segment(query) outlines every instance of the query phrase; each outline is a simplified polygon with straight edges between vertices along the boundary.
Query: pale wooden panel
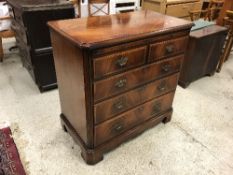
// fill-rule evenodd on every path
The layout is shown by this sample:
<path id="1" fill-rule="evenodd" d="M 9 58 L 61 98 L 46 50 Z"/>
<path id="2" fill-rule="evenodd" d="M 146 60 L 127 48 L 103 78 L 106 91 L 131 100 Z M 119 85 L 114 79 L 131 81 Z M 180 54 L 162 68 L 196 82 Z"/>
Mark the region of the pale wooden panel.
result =
<path id="1" fill-rule="evenodd" d="M 194 3 L 188 3 L 173 5 L 168 5 L 166 10 L 166 14 L 171 16 L 180 17 L 185 17 L 189 16 L 189 11 L 197 10 L 201 10 L 202 6 L 202 2 L 196 2 Z"/>

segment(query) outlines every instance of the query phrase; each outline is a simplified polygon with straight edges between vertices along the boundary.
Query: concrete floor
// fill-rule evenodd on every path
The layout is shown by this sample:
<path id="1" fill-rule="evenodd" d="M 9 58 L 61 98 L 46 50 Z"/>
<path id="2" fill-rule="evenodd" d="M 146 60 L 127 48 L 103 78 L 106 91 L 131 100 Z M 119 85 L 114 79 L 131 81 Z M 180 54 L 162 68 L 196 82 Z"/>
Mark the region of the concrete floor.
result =
<path id="1" fill-rule="evenodd" d="M 8 53 L 3 63 L 0 63 L 0 127 L 4 125 L 10 125 L 22 159 L 28 174 L 33 175 L 136 175 L 233 175 L 233 57 L 226 62 L 222 71 L 220 74 L 216 73 L 213 77 L 205 77 L 193 83 L 185 90 L 178 87 L 174 102 L 174 112 L 172 121 L 166 125 L 160 124 L 144 133 L 138 137 L 122 145 L 116 149 L 105 155 L 104 160 L 95 166 L 89 166 L 85 164 L 80 155 L 80 149 L 74 142 L 70 136 L 61 129 L 59 118 L 60 108 L 58 90 L 54 90 L 41 94 L 35 85 L 25 68 L 23 69 L 19 56 L 15 54 Z M 5 41 L 6 47 L 12 45 L 12 40 Z"/>

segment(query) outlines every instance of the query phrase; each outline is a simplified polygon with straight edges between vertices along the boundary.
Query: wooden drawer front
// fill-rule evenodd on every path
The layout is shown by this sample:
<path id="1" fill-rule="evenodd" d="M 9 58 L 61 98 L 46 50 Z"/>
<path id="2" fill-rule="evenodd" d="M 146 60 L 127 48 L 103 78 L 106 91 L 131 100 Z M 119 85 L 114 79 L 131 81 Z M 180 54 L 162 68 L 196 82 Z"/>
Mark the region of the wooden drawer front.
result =
<path id="1" fill-rule="evenodd" d="M 166 57 L 181 53 L 183 53 L 184 52 L 188 42 L 188 36 L 183 36 L 185 37 L 182 37 L 174 39 L 161 42 L 160 42 L 153 44 L 150 45 L 149 58 L 150 61 L 158 60 L 163 58 Z"/>
<path id="2" fill-rule="evenodd" d="M 138 68 L 112 77 L 104 80 L 97 81 L 94 85 L 94 97 L 95 103 L 96 101 L 104 99 L 113 95 L 116 95 L 125 91 L 136 87 L 166 75 L 179 71 L 181 66 L 181 62 L 183 58 L 183 54 L 175 57 L 148 65 L 141 68 Z"/>
<path id="3" fill-rule="evenodd" d="M 46 52 L 48 53 L 40 54 L 32 54 L 31 56 L 34 67 L 35 74 L 37 78 L 36 77 L 37 84 L 41 86 L 45 86 L 49 84 L 54 84 L 57 82 L 56 77 L 55 68 L 54 64 L 53 53 L 51 52 Z"/>
<path id="4" fill-rule="evenodd" d="M 98 124 L 104 121 L 113 117 L 114 116 L 126 111 L 127 110 L 140 104 L 159 96 L 175 90 L 177 85 L 178 79 L 179 74 L 177 73 L 168 77 L 158 80 L 141 87 L 134 90 L 129 91 L 129 92 L 102 102 L 95 105 L 95 124 Z"/>
<path id="5" fill-rule="evenodd" d="M 189 16 L 189 11 L 192 11 L 201 10 L 202 6 L 202 2 L 195 2 L 191 3 L 185 3 L 173 5 L 167 5 L 166 12 L 167 15 L 178 17 L 184 17 Z"/>
<path id="6" fill-rule="evenodd" d="M 114 137 L 132 128 L 137 125 L 141 124 L 142 122 L 147 120 L 157 115 L 170 109 L 171 109 L 172 101 L 173 101 L 174 93 L 172 92 L 161 97 L 148 102 L 121 115 L 113 118 L 101 124 L 95 126 L 95 133 L 94 131 L 95 139 L 95 146 L 97 146 Z"/>
<path id="7" fill-rule="evenodd" d="M 145 63 L 146 54 L 147 48 L 146 46 L 138 48 L 129 50 L 106 56 L 94 59 L 93 63 L 94 71 L 94 78 L 97 79 L 107 75 L 128 69 L 128 68 L 132 68 L 142 64 Z"/>

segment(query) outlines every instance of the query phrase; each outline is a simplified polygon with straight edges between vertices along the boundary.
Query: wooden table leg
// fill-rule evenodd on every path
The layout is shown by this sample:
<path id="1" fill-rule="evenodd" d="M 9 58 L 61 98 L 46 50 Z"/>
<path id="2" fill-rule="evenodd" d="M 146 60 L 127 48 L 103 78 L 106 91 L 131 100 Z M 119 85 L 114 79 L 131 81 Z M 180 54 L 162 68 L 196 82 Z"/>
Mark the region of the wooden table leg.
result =
<path id="1" fill-rule="evenodd" d="M 233 43 L 233 34 L 231 30 L 228 35 L 228 37 L 223 53 L 217 68 L 217 72 L 220 72 L 222 68 L 223 64 L 228 58 L 230 54 Z"/>
<path id="2" fill-rule="evenodd" d="M 2 38 L 0 36 L 0 62 L 3 62 L 3 55 L 4 57 L 3 51 Z"/>

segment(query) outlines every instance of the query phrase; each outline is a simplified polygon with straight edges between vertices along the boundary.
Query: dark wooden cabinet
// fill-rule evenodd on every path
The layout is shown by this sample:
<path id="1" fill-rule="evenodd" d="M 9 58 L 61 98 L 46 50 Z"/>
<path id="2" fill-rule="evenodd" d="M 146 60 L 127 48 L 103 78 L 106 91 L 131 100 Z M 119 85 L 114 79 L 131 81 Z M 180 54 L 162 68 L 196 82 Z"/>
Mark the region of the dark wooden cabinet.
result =
<path id="1" fill-rule="evenodd" d="M 188 46 L 180 75 L 179 81 L 179 85 L 185 88 L 192 82 L 204 76 L 209 75 L 213 75 L 215 72 L 220 59 L 221 54 L 224 44 L 225 38 L 227 34 L 227 28 L 215 25 L 211 26 L 207 27 L 190 32 L 190 37 Z"/>
<path id="2" fill-rule="evenodd" d="M 16 35 L 16 39 L 24 67 L 28 70 L 34 80 L 41 91 L 52 89 L 57 87 L 57 83 L 52 50 L 49 30 L 47 24 L 48 21 L 61 19 L 74 18 L 74 9 L 72 5 L 68 2 L 64 0 L 46 0 L 48 1 L 40 0 L 35 1 L 27 0 L 7 0 L 10 8 L 10 13 L 12 17 L 12 28 Z"/>
<path id="3" fill-rule="evenodd" d="M 94 164 L 103 159 L 103 153 L 116 147 L 123 142 L 137 135 L 147 129 L 163 121 L 165 123 L 170 121 L 172 113 L 172 104 L 179 77 L 179 73 L 182 63 L 185 49 L 187 44 L 189 33 L 192 23 L 181 19 L 166 16 L 150 11 L 139 11 L 108 16 L 97 17 L 49 22 L 51 33 L 52 43 L 59 90 L 61 107 L 62 112 L 61 117 L 62 125 L 73 137 L 78 142 L 82 149 L 82 156 L 88 164 Z"/>

